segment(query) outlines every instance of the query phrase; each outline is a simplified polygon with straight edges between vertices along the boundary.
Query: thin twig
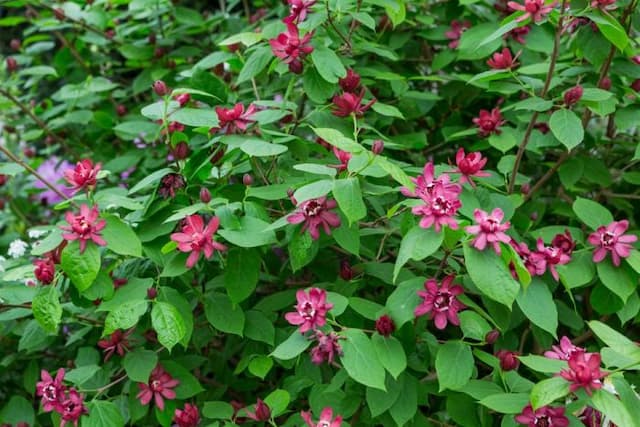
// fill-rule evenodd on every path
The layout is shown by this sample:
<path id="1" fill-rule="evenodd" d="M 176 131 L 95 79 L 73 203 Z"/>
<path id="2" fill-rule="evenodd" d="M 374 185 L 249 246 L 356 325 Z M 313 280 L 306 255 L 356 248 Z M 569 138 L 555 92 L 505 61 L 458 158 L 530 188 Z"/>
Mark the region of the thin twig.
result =
<path id="1" fill-rule="evenodd" d="M 335 24 L 331 15 L 331 12 L 329 8 L 329 4 L 328 0 L 325 3 L 327 15 L 327 20 L 329 24 L 343 41 L 345 42 L 350 52 L 352 48 L 351 43 L 347 37 L 339 30 Z"/>
<path id="2" fill-rule="evenodd" d="M 0 87 L 0 94 L 7 98 L 15 104 L 21 111 L 32 119 L 46 134 L 50 136 L 62 145 L 64 145 L 64 141 L 60 136 L 56 134 L 39 118 L 23 103 L 6 90 Z"/>

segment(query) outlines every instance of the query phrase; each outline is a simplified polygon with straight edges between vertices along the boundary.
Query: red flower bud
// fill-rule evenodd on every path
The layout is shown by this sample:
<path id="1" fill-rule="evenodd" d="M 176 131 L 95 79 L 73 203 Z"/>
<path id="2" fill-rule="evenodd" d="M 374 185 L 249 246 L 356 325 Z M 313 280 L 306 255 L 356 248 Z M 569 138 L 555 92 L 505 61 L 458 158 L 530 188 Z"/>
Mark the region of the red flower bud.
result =
<path id="1" fill-rule="evenodd" d="M 25 149 L 24 147 L 23 153 L 26 157 L 31 158 L 33 158 L 34 157 L 36 153 L 34 149 L 30 147 L 26 147 Z"/>
<path id="2" fill-rule="evenodd" d="M 180 106 L 180 107 L 184 107 L 190 100 L 191 97 L 189 93 L 184 93 L 175 96 L 174 99 L 179 102 Z"/>
<path id="3" fill-rule="evenodd" d="M 519 353 L 506 350 L 501 350 L 496 353 L 496 355 L 500 361 L 500 366 L 503 371 L 509 371 L 514 370 L 518 368 L 520 363 L 517 357 Z"/>
<path id="4" fill-rule="evenodd" d="M 360 85 L 360 75 L 352 70 L 353 69 L 348 69 L 345 77 L 340 79 L 339 80 L 339 84 L 343 91 L 348 92 L 355 93 Z"/>
<path id="5" fill-rule="evenodd" d="M 1 174 L 0 175 L 0 187 L 4 185 L 7 181 L 7 175 Z"/>
<path id="6" fill-rule="evenodd" d="M 169 93 L 169 89 L 164 81 L 160 80 L 156 80 L 152 85 L 153 89 L 158 96 L 164 96 L 168 94 Z"/>
<path id="7" fill-rule="evenodd" d="M 221 160 L 225 153 L 225 152 L 224 148 L 220 147 L 214 153 L 210 160 L 210 163 L 214 165 L 215 165 Z"/>
<path id="8" fill-rule="evenodd" d="M 12 73 L 18 70 L 19 66 L 15 58 L 11 57 L 7 57 L 6 60 L 6 66 L 8 73 Z"/>
<path id="9" fill-rule="evenodd" d="M 605 76 L 602 80 L 599 85 L 599 88 L 606 90 L 608 90 L 611 88 L 612 84 L 612 83 L 611 79 L 607 76 Z"/>
<path id="10" fill-rule="evenodd" d="M 640 92 L 640 79 L 636 79 L 631 85 L 630 87 L 635 91 L 638 92 Z"/>
<path id="11" fill-rule="evenodd" d="M 176 160 L 182 160 L 188 157 L 190 150 L 188 144 L 183 141 L 179 143 L 176 146 L 171 149 L 171 153 Z"/>
<path id="12" fill-rule="evenodd" d="M 158 59 L 163 57 L 166 53 L 166 50 L 162 47 L 156 47 L 154 51 L 154 57 Z"/>
<path id="13" fill-rule="evenodd" d="M 565 106 L 569 107 L 577 103 L 581 98 L 583 94 L 583 90 L 582 86 L 578 85 L 566 91 L 564 95 L 564 102 Z"/>
<path id="14" fill-rule="evenodd" d="M 150 33 L 148 37 L 148 43 L 152 45 L 156 43 L 157 39 L 155 33 Z"/>
<path id="15" fill-rule="evenodd" d="M 152 287 L 147 290 L 147 295 L 148 299 L 155 299 L 157 296 L 157 291 L 156 289 Z"/>
<path id="16" fill-rule="evenodd" d="M 289 63 L 289 67 L 288 67 L 291 72 L 295 74 L 301 74 L 303 70 L 303 66 L 302 62 L 296 59 Z"/>
<path id="17" fill-rule="evenodd" d="M 121 104 L 120 104 L 116 106 L 116 113 L 121 117 L 127 114 L 127 109 L 125 105 Z"/>
<path id="18" fill-rule="evenodd" d="M 107 39 L 111 40 L 115 37 L 115 33 L 116 34 L 114 29 L 109 29 L 105 31 L 104 34 Z"/>
<path id="19" fill-rule="evenodd" d="M 203 187 L 202 187 L 199 194 L 200 198 L 200 200 L 204 203 L 209 203 L 211 200 L 211 194 L 209 190 L 207 188 Z"/>
<path id="20" fill-rule="evenodd" d="M 494 329 L 495 330 L 492 330 L 486 334 L 485 339 L 486 343 L 490 345 L 495 343 L 498 339 L 500 337 L 500 333 L 499 331 Z"/>
<path id="21" fill-rule="evenodd" d="M 63 21 L 65 18 L 65 11 L 59 8 L 55 8 L 53 12 L 54 12 L 54 15 L 58 20 Z"/>
<path id="22" fill-rule="evenodd" d="M 373 143 L 372 148 L 372 152 L 377 155 L 381 154 L 383 152 L 384 148 L 384 142 L 381 140 L 375 140 Z"/>
<path id="23" fill-rule="evenodd" d="M 33 263 L 35 267 L 34 274 L 37 280 L 44 285 L 52 284 L 55 276 L 55 266 L 53 261 L 49 258 L 35 260 Z"/>
<path id="24" fill-rule="evenodd" d="M 247 186 L 251 186 L 253 183 L 253 177 L 249 174 L 244 174 L 242 180 L 244 185 Z"/>
<path id="25" fill-rule="evenodd" d="M 12 39 L 10 42 L 10 46 L 12 50 L 17 51 L 19 51 L 21 48 L 21 41 L 18 39 Z"/>
<path id="26" fill-rule="evenodd" d="M 344 259 L 340 261 L 340 269 L 339 274 L 342 279 L 346 281 L 349 281 L 353 279 L 354 273 L 352 268 L 348 260 Z"/>
<path id="27" fill-rule="evenodd" d="M 530 191 L 530 184 L 528 183 L 524 183 L 521 187 L 521 193 L 524 195 L 528 195 Z"/>
<path id="28" fill-rule="evenodd" d="M 376 330 L 381 336 L 387 337 L 391 335 L 396 329 L 394 321 L 387 315 L 383 315 L 377 319 L 375 324 Z"/>

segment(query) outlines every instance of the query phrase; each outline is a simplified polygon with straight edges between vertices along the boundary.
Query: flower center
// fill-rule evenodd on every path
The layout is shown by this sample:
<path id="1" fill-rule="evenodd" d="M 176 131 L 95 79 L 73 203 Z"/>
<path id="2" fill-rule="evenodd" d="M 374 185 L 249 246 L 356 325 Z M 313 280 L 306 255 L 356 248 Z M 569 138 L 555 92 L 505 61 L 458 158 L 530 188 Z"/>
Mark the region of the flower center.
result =
<path id="1" fill-rule="evenodd" d="M 312 304 L 309 302 L 305 302 L 302 307 L 300 311 L 300 315 L 307 320 L 312 320 L 315 315 L 316 311 Z"/>
<path id="2" fill-rule="evenodd" d="M 199 250 L 203 248 L 206 242 L 206 236 L 201 233 L 197 232 L 196 232 L 192 234 L 192 239 L 191 246 L 193 250 Z"/>
<path id="3" fill-rule="evenodd" d="M 311 201 L 305 206 L 304 210 L 306 215 L 309 216 L 313 217 L 318 215 L 322 210 L 322 205 L 319 204 L 315 201 Z"/>
<path id="4" fill-rule="evenodd" d="M 153 380 L 150 385 L 150 387 L 154 392 L 159 390 L 161 386 L 160 381 L 156 380 Z"/>
<path id="5" fill-rule="evenodd" d="M 549 417 L 545 415 L 546 416 L 536 417 L 534 422 L 536 426 L 541 427 L 548 427 L 552 426 L 552 422 L 550 418 Z"/>
<path id="6" fill-rule="evenodd" d="M 43 393 L 43 394 L 48 400 L 52 400 L 52 401 L 57 399 L 57 389 L 53 385 L 49 385 L 44 388 Z"/>
<path id="7" fill-rule="evenodd" d="M 615 235 L 608 231 L 600 235 L 600 240 L 603 247 L 608 248 L 615 244 Z"/>
<path id="8" fill-rule="evenodd" d="M 438 196 L 433 201 L 431 206 L 432 210 L 435 214 L 440 216 L 443 215 L 447 215 L 451 208 L 451 202 L 444 197 Z"/>
<path id="9" fill-rule="evenodd" d="M 434 307 L 440 310 L 446 310 L 449 308 L 451 301 L 451 294 L 448 292 L 438 292 L 438 293 L 434 301 Z"/>
<path id="10" fill-rule="evenodd" d="M 481 227 L 483 231 L 489 233 L 493 233 L 497 231 L 498 230 L 499 222 L 492 218 L 487 218 L 486 220 L 482 222 Z"/>

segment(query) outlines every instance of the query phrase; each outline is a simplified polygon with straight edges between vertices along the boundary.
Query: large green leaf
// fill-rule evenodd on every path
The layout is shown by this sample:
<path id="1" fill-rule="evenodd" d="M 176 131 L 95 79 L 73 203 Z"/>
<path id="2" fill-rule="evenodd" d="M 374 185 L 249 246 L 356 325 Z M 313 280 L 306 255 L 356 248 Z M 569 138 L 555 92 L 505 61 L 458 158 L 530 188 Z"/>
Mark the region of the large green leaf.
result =
<path id="1" fill-rule="evenodd" d="M 82 427 L 121 427 L 125 425 L 125 421 L 115 403 L 105 400 L 92 400 L 87 405 L 88 411 L 88 415 L 82 417 Z"/>
<path id="2" fill-rule="evenodd" d="M 520 289 L 520 284 L 513 278 L 509 269 L 502 259 L 491 250 L 479 251 L 465 243 L 463 250 L 467 269 L 471 278 L 480 291 L 489 298 L 502 304 L 510 308 L 517 296 Z"/>
<path id="3" fill-rule="evenodd" d="M 550 404 L 556 400 L 566 396 L 569 392 L 569 383 L 563 378 L 558 376 L 543 380 L 536 384 L 531 391 L 530 399 L 534 410 L 546 405 Z"/>
<path id="4" fill-rule="evenodd" d="M 387 299 L 386 306 L 398 329 L 403 326 L 406 322 L 414 318 L 414 309 L 420 304 L 421 300 L 416 291 L 423 289 L 425 279 L 421 278 L 417 278 L 400 283 Z"/>
<path id="5" fill-rule="evenodd" d="M 124 302 L 109 312 L 105 320 L 104 334 L 110 334 L 118 329 L 128 329 L 136 325 L 140 317 L 146 313 L 148 306 L 148 301 L 142 299 Z"/>
<path id="6" fill-rule="evenodd" d="M 578 196 L 571 207 L 580 220 L 594 230 L 601 226 L 605 226 L 609 224 L 613 221 L 613 216 L 608 209 L 595 201 L 579 197 Z"/>
<path id="7" fill-rule="evenodd" d="M 130 226 L 114 215 L 107 215 L 103 217 L 106 221 L 106 227 L 103 229 L 102 234 L 107 243 L 107 248 L 118 254 L 127 256 L 140 257 L 142 254 L 142 245 L 140 240 Z"/>
<path id="8" fill-rule="evenodd" d="M 549 122 L 549 126 L 554 136 L 569 150 L 581 143 L 584 138 L 584 130 L 581 121 L 573 111 L 566 109 L 559 109 L 551 115 Z"/>
<path id="9" fill-rule="evenodd" d="M 436 232 L 433 228 L 425 229 L 419 226 L 415 226 L 403 237 L 394 268 L 393 279 L 396 280 L 401 268 L 411 259 L 418 261 L 424 259 L 437 251 L 441 245 L 444 237 L 444 232 Z"/>
<path id="10" fill-rule="evenodd" d="M 545 283 L 538 278 L 534 278 L 527 290 L 521 289 L 516 299 L 518 305 L 528 319 L 534 324 L 557 338 L 556 332 L 558 325 L 558 312 L 551 292 Z"/>
<path id="11" fill-rule="evenodd" d="M 439 392 L 447 389 L 454 390 L 458 390 L 464 387 L 470 381 L 474 367 L 474 359 L 470 347 L 466 344 L 460 341 L 448 341 L 438 348 L 435 365 L 438 378 L 439 388 Z"/>
<path id="12" fill-rule="evenodd" d="M 158 361 L 158 356 L 156 352 L 150 350 L 138 349 L 137 350 L 127 353 L 124 358 L 123 365 L 128 377 L 133 381 L 143 383 L 147 383 L 151 372 L 155 367 Z"/>
<path id="13" fill-rule="evenodd" d="M 205 300 L 205 315 L 210 324 L 215 328 L 223 332 L 230 333 L 243 336 L 245 317 L 244 313 L 240 307 L 232 303 L 228 296 L 220 293 L 210 293 Z"/>
<path id="14" fill-rule="evenodd" d="M 175 306 L 166 302 L 156 302 L 153 307 L 151 314 L 152 325 L 157 334 L 159 342 L 170 351 L 176 344 L 182 340 L 187 331 L 185 325 L 184 320 Z"/>
<path id="15" fill-rule="evenodd" d="M 332 191 L 338 205 L 349 221 L 349 224 L 355 223 L 366 216 L 367 212 L 363 199 L 358 178 L 354 177 L 350 178 L 335 180 L 334 182 Z"/>
<path id="16" fill-rule="evenodd" d="M 379 360 L 385 369 L 396 379 L 405 369 L 407 365 L 406 355 L 401 343 L 394 336 L 385 337 L 375 333 L 371 339 Z"/>
<path id="17" fill-rule="evenodd" d="M 622 301 L 626 303 L 627 299 L 634 293 L 638 285 L 637 277 L 626 264 L 622 264 L 618 267 L 614 266 L 612 260 L 608 258 L 597 264 L 597 270 L 599 278 L 606 287 L 622 299 Z"/>
<path id="18" fill-rule="evenodd" d="M 311 345 L 312 341 L 296 330 L 291 336 L 277 346 L 271 354 L 272 357 L 283 360 L 287 360 L 295 358 L 307 349 Z"/>
<path id="19" fill-rule="evenodd" d="M 345 339 L 341 341 L 343 352 L 341 359 L 342 364 L 351 378 L 356 381 L 369 387 L 385 390 L 385 370 L 378 357 L 374 346 L 365 333 L 358 329 L 347 329 L 343 335 Z"/>
<path id="20" fill-rule="evenodd" d="M 227 292 L 232 302 L 238 303 L 249 297 L 253 292 L 258 282 L 261 264 L 261 258 L 258 252 L 251 249 L 233 248 L 228 253 L 224 279 Z"/>
<path id="21" fill-rule="evenodd" d="M 253 51 L 253 53 L 249 56 L 240 73 L 238 76 L 237 83 L 241 83 L 247 81 L 256 76 L 263 70 L 264 70 L 269 63 L 273 58 L 273 54 L 270 47 L 264 46 Z"/>
<path id="22" fill-rule="evenodd" d="M 59 292 L 55 286 L 45 286 L 40 289 L 38 293 L 34 298 L 32 302 L 32 309 L 34 317 L 43 329 L 49 333 L 54 334 L 57 332 L 62 316 L 62 308 L 59 299 Z"/>
<path id="23" fill-rule="evenodd" d="M 87 243 L 84 252 L 80 254 L 79 244 L 76 240 L 65 247 L 62 252 L 61 262 L 61 266 L 63 270 L 77 289 L 81 292 L 89 288 L 97 276 L 100 269 L 101 263 L 100 253 L 98 247 L 92 242 Z"/>
<path id="24" fill-rule="evenodd" d="M 338 79 L 346 76 L 346 70 L 339 57 L 334 51 L 324 46 L 316 46 L 311 54 L 311 58 L 319 75 L 325 80 L 330 83 L 338 83 Z"/>

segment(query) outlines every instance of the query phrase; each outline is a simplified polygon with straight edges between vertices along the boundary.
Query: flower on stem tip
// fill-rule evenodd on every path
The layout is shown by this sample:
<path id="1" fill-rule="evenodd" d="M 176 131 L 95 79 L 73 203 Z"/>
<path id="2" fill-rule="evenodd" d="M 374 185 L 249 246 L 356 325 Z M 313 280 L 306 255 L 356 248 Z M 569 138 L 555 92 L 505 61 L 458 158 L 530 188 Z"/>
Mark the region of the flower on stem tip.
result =
<path id="1" fill-rule="evenodd" d="M 316 330 L 315 337 L 318 345 L 311 350 L 311 359 L 312 363 L 319 365 L 326 361 L 330 364 L 333 363 L 336 354 L 341 355 L 342 353 L 342 349 L 339 343 L 340 336 L 339 336 L 333 331 L 327 334 L 323 333 L 322 331 Z"/>
<path id="2" fill-rule="evenodd" d="M 500 69 L 506 70 L 514 68 L 519 64 L 516 62 L 518 55 L 513 57 L 510 50 L 507 48 L 503 48 L 501 52 L 495 52 L 489 60 L 487 60 L 487 64 L 493 69 L 501 70 Z"/>
<path id="3" fill-rule="evenodd" d="M 77 163 L 73 169 L 67 169 L 64 173 L 65 180 L 71 184 L 73 193 L 75 193 L 85 188 L 92 191 L 95 188 L 97 180 L 97 176 L 101 168 L 101 163 L 94 164 L 90 159 L 83 159 Z"/>
<path id="4" fill-rule="evenodd" d="M 558 360 L 568 360 L 575 353 L 584 353 L 586 349 L 579 347 L 575 346 L 567 336 L 563 336 L 560 340 L 559 345 L 553 345 L 551 350 L 544 353 L 545 357 Z"/>
<path id="5" fill-rule="evenodd" d="M 209 130 L 212 132 L 216 132 L 221 130 L 228 134 L 238 133 L 240 131 L 244 132 L 251 122 L 255 122 L 253 115 L 257 110 L 254 104 L 249 104 L 246 112 L 243 103 L 238 103 L 232 108 L 216 107 L 215 109 L 219 122 L 218 127 L 212 128 Z"/>
<path id="6" fill-rule="evenodd" d="M 396 327 L 394 322 L 392 318 L 386 314 L 381 316 L 376 320 L 375 326 L 377 333 L 383 336 L 388 337 L 395 331 Z"/>
<path id="7" fill-rule="evenodd" d="M 297 204 L 297 211 L 287 216 L 287 221 L 292 224 L 298 224 L 303 223 L 302 232 L 308 229 L 312 239 L 317 240 L 320 235 L 319 227 L 321 226 L 327 235 L 331 235 L 331 228 L 335 228 L 340 226 L 340 217 L 332 211 L 337 205 L 336 200 L 328 200 L 325 196 L 320 198 L 312 199 Z"/>
<path id="8" fill-rule="evenodd" d="M 471 27 L 471 22 L 467 20 L 460 22 L 462 21 L 453 20 L 450 26 L 450 30 L 444 34 L 447 39 L 451 40 L 447 46 L 452 49 L 456 49 L 459 44 L 459 40 L 462 35 L 462 33 Z"/>
<path id="9" fill-rule="evenodd" d="M 303 68 L 302 61 L 304 57 L 312 52 L 313 48 L 309 43 L 313 35 L 313 31 L 306 34 L 300 39 L 297 25 L 291 22 L 285 22 L 287 27 L 287 31 L 279 34 L 276 38 L 268 40 L 275 56 L 283 60 L 283 62 L 289 65 L 289 70 L 296 74 L 302 73 Z"/>
<path id="10" fill-rule="evenodd" d="M 537 252 L 531 252 L 528 246 L 525 242 L 517 242 L 513 239 L 511 239 L 510 243 L 522 261 L 525 267 L 532 276 L 539 276 L 544 274 L 547 266 L 545 256 Z M 512 261 L 509 266 L 514 278 L 518 278 L 515 268 L 515 266 Z"/>
<path id="11" fill-rule="evenodd" d="M 47 257 L 48 258 L 38 259 L 33 261 L 34 267 L 34 274 L 37 280 L 44 285 L 51 284 L 55 276 L 55 264 L 51 258 Z"/>
<path id="12" fill-rule="evenodd" d="M 60 226 L 61 229 L 67 232 L 62 234 L 63 238 L 68 241 L 79 240 L 80 253 L 84 252 L 87 242 L 91 240 L 96 244 L 100 246 L 104 246 L 108 243 L 100 236 L 100 231 L 104 229 L 107 222 L 103 219 L 99 219 L 99 211 L 95 206 L 90 209 L 86 204 L 81 205 L 79 213 L 75 214 L 68 212 L 64 215 L 69 226 Z"/>
<path id="13" fill-rule="evenodd" d="M 353 69 L 349 68 L 347 72 L 345 77 L 339 79 L 339 84 L 343 91 L 350 93 L 355 93 L 360 86 L 360 82 L 361 78 L 359 74 L 354 71 Z"/>
<path id="14" fill-rule="evenodd" d="M 529 403 L 522 411 L 521 413 L 515 416 L 515 421 L 522 425 L 530 427 L 569 427 L 569 421 L 565 415 L 565 408 L 561 407 L 553 408 L 549 406 L 543 406 L 534 411 L 531 405 Z"/>
<path id="15" fill-rule="evenodd" d="M 333 308 L 333 304 L 326 302 L 326 291 L 322 289 L 313 287 L 307 293 L 303 290 L 298 290 L 296 294 L 297 304 L 295 307 L 296 311 L 287 313 L 285 315 L 286 320 L 293 325 L 299 326 L 299 331 L 303 334 L 309 330 L 313 330 L 326 324 L 326 313 Z"/>
<path id="16" fill-rule="evenodd" d="M 148 405 L 153 398 L 156 405 L 161 411 L 164 410 L 164 399 L 172 400 L 176 398 L 176 392 L 173 390 L 180 382 L 172 377 L 169 373 L 165 371 L 162 365 L 158 364 L 153 370 L 147 383 L 138 383 L 139 390 L 140 390 L 136 397 L 140 401 L 141 405 Z"/>
<path id="17" fill-rule="evenodd" d="M 477 125 L 480 136 L 487 136 L 491 134 L 499 135 L 502 131 L 498 128 L 507 122 L 502 117 L 500 109 L 496 107 L 490 111 L 481 109 L 479 113 L 479 116 L 473 119 L 473 123 Z"/>
<path id="18" fill-rule="evenodd" d="M 417 291 L 418 295 L 424 300 L 414 311 L 415 316 L 421 316 L 430 313 L 430 319 L 433 319 L 437 329 L 441 330 L 445 328 L 449 322 L 457 326 L 459 323 L 458 312 L 465 308 L 465 305 L 458 301 L 457 296 L 463 293 L 463 288 L 458 285 L 451 286 L 455 277 L 454 275 L 449 275 L 444 278 L 439 287 L 436 279 L 428 279 L 424 285 L 424 291 Z"/>
<path id="19" fill-rule="evenodd" d="M 592 0 L 591 3 L 591 8 L 610 9 L 614 9 L 616 8 L 615 4 L 617 0 Z"/>
<path id="20" fill-rule="evenodd" d="M 84 414 L 88 413 L 87 409 L 84 405 L 84 397 L 78 393 L 75 389 L 71 388 L 69 391 L 66 399 L 61 404 L 62 410 L 60 411 L 61 419 L 60 427 L 64 427 L 68 421 L 72 421 L 75 427 L 78 425 L 79 418 Z"/>
<path id="21" fill-rule="evenodd" d="M 283 22 L 288 23 L 299 23 L 305 20 L 310 8 L 316 3 L 316 0 L 286 0 L 290 7 L 290 15 L 283 20 Z"/>
<path id="22" fill-rule="evenodd" d="M 548 14 L 552 11 L 556 4 L 555 1 L 549 5 L 545 5 L 545 0 L 524 0 L 524 6 L 514 1 L 508 1 L 508 7 L 513 10 L 525 12 L 523 15 L 516 19 L 516 22 L 521 22 L 531 17 L 536 22 L 541 21 Z"/>
<path id="23" fill-rule="evenodd" d="M 346 117 L 353 114 L 357 117 L 362 117 L 367 110 L 376 102 L 375 98 L 371 99 L 368 103 L 362 104 L 366 89 L 362 88 L 359 94 L 345 92 L 341 95 L 334 96 L 332 100 L 333 104 L 333 109 L 332 113 L 336 116 L 341 117 Z"/>
<path id="24" fill-rule="evenodd" d="M 518 369 L 520 363 L 518 357 L 519 353 L 503 349 L 497 352 L 496 356 L 499 360 L 501 369 L 504 371 L 509 371 Z"/>
<path id="25" fill-rule="evenodd" d="M 588 242 L 596 248 L 593 254 L 593 261 L 597 263 L 601 262 L 610 251 L 613 263 L 616 267 L 620 265 L 620 258 L 628 258 L 633 248 L 631 244 L 638 240 L 637 236 L 630 234 L 624 234 L 629 225 L 627 220 L 621 221 L 614 221 L 606 226 L 601 226 L 593 233 L 589 235 Z"/>
<path id="26" fill-rule="evenodd" d="M 473 182 L 472 177 L 490 177 L 489 173 L 482 171 L 482 169 L 487 162 L 487 158 L 484 158 L 480 152 L 473 152 L 466 154 L 463 148 L 460 148 L 456 154 L 456 162 L 457 168 L 451 172 L 455 173 L 459 173 L 462 175 L 459 180 L 460 184 L 467 182 L 473 187 L 475 187 L 475 183 Z"/>
<path id="27" fill-rule="evenodd" d="M 196 427 L 200 422 L 200 416 L 199 411 L 197 406 L 189 403 L 185 403 L 184 409 L 175 409 L 174 414 L 173 421 L 176 423 L 177 427 Z"/>
<path id="28" fill-rule="evenodd" d="M 567 264 L 571 260 L 571 256 L 566 253 L 560 248 L 553 246 L 546 246 L 541 238 L 538 238 L 537 243 L 537 253 L 544 257 L 547 266 L 551 274 L 556 281 L 560 280 L 559 279 L 559 275 L 555 267 L 556 265 L 560 265 Z"/>
<path id="29" fill-rule="evenodd" d="M 319 421 L 315 424 L 312 420 L 312 413 L 309 411 L 301 411 L 301 416 L 306 423 L 308 427 L 340 427 L 342 422 L 342 416 L 336 416 L 334 420 L 333 415 L 333 409 L 330 407 L 326 407 L 322 410 Z"/>
<path id="30" fill-rule="evenodd" d="M 433 196 L 436 188 L 441 187 L 447 198 L 457 198 L 462 190 L 461 186 L 458 184 L 450 182 L 450 176 L 446 174 L 435 177 L 435 165 L 431 162 L 427 162 L 423 168 L 423 174 L 415 178 L 411 178 L 411 181 L 415 184 L 416 190 L 412 191 L 405 187 L 401 187 L 401 193 L 406 196 L 420 198 L 426 201 L 430 200 Z"/>
<path id="31" fill-rule="evenodd" d="M 593 389 L 601 389 L 603 384 L 601 380 L 606 374 L 600 371 L 601 357 L 599 353 L 574 352 L 568 359 L 569 370 L 561 370 L 559 375 L 566 380 L 570 382 L 570 391 L 574 392 L 580 388 L 584 388 L 586 393 L 591 397 Z"/>
<path id="32" fill-rule="evenodd" d="M 253 410 L 251 411 L 245 408 L 246 417 L 255 421 L 260 422 L 268 421 L 271 417 L 271 411 L 269 407 L 262 399 L 258 398 Z"/>
<path id="33" fill-rule="evenodd" d="M 341 150 L 333 145 L 333 153 L 340 163 L 339 165 L 330 165 L 330 167 L 336 168 L 338 172 L 345 171 L 348 167 L 348 163 L 352 157 L 351 153 Z"/>
<path id="34" fill-rule="evenodd" d="M 198 260 L 201 252 L 204 252 L 205 258 L 208 259 L 213 255 L 214 250 L 221 251 L 225 251 L 228 247 L 212 239 L 219 226 L 219 217 L 212 217 L 205 228 L 203 218 L 197 214 L 187 216 L 184 220 L 184 224 L 180 232 L 171 234 L 171 239 L 177 243 L 178 250 L 186 253 L 191 252 L 186 262 L 186 266 L 190 268 L 194 266 Z"/>
<path id="35" fill-rule="evenodd" d="M 412 207 L 412 213 L 422 217 L 419 223 L 420 227 L 427 228 L 433 226 L 438 233 L 443 226 L 447 225 L 452 229 L 458 229 L 458 224 L 454 217 L 459 209 L 462 205 L 457 196 L 451 196 L 442 185 L 438 185 L 431 191 L 431 197 L 426 201 L 423 197 L 424 204 Z"/>
<path id="36" fill-rule="evenodd" d="M 41 397 L 41 401 L 44 412 L 51 412 L 52 410 L 61 411 L 61 404 L 64 398 L 64 394 L 68 388 L 61 383 L 64 379 L 65 371 L 63 368 L 59 368 L 54 379 L 46 370 L 41 370 L 41 380 L 36 385 L 36 396 Z"/>
<path id="37" fill-rule="evenodd" d="M 499 255 L 501 254 L 500 242 L 509 244 L 512 239 L 503 232 L 510 228 L 510 222 L 502 223 L 504 216 L 503 212 L 500 208 L 496 208 L 489 214 L 483 210 L 477 209 L 474 210 L 475 225 L 465 227 L 466 231 L 476 236 L 473 240 L 472 245 L 479 250 L 483 251 L 489 242 L 492 245 L 495 252 Z"/>
<path id="38" fill-rule="evenodd" d="M 116 351 L 119 356 L 123 357 L 129 350 L 130 342 L 129 344 L 128 338 L 133 332 L 133 328 L 123 333 L 120 329 L 115 331 L 107 338 L 98 341 L 98 346 L 103 349 L 104 355 L 104 361 L 107 362 Z"/>

